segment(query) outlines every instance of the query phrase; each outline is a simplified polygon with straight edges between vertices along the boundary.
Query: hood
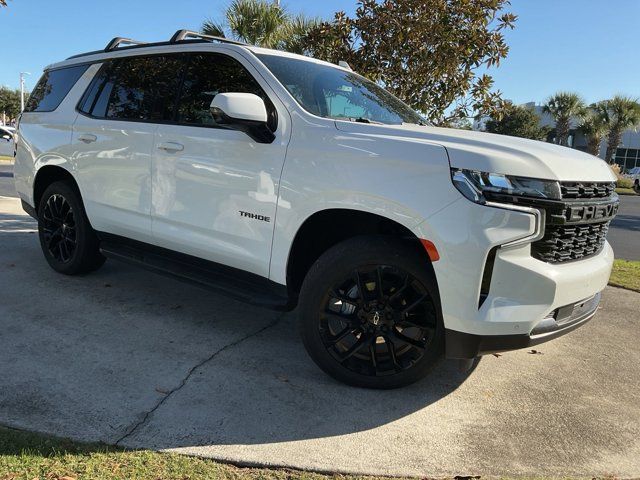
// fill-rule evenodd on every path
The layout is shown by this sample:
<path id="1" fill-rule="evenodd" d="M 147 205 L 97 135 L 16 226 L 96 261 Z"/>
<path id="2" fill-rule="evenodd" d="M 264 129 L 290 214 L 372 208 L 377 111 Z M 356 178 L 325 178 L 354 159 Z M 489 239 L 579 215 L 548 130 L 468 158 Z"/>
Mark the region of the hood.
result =
<path id="1" fill-rule="evenodd" d="M 615 181 L 616 177 L 608 166 L 602 159 L 574 149 L 544 142 L 482 132 L 412 125 L 378 125 L 340 121 L 336 121 L 336 128 L 341 131 L 378 137 L 397 137 L 410 138 L 420 142 L 427 142 L 443 146 L 447 150 L 452 167 L 510 175 L 552 180 L 584 182 L 608 182 Z"/>

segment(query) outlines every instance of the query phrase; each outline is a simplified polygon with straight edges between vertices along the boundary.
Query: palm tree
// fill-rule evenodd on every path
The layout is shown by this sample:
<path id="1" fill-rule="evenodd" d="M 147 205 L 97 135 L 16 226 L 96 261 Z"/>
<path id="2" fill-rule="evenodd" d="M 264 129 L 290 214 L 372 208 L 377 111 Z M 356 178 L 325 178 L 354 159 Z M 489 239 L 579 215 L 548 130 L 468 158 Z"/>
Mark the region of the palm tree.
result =
<path id="1" fill-rule="evenodd" d="M 303 54 L 305 53 L 305 40 L 308 34 L 313 28 L 317 27 L 320 22 L 317 18 L 310 18 L 301 14 L 288 20 L 283 26 L 281 34 L 281 42 L 278 48 L 292 53 Z"/>
<path id="2" fill-rule="evenodd" d="M 318 24 L 318 20 L 302 16 L 292 17 L 278 2 L 270 3 L 265 0 L 233 0 L 225 13 L 225 25 L 209 20 L 205 21 L 202 27 L 203 34 L 225 37 L 227 32 L 232 38 L 262 47 L 283 49 L 297 53 L 304 53 L 304 39 L 309 30 Z"/>
<path id="3" fill-rule="evenodd" d="M 572 118 L 581 118 L 584 114 L 586 109 L 585 102 L 578 94 L 570 92 L 559 92 L 551 96 L 543 107 L 543 112 L 549 114 L 555 120 L 556 138 L 556 143 L 566 146 L 569 136 Z"/>
<path id="4" fill-rule="evenodd" d="M 201 29 L 203 34 L 219 37 L 225 38 L 226 37 L 223 25 L 212 20 L 213 19 L 208 19 L 203 22 Z"/>
<path id="5" fill-rule="evenodd" d="M 607 118 L 606 112 L 601 102 L 590 105 L 590 106 L 582 119 L 577 129 L 585 136 L 587 144 L 587 152 L 595 156 L 599 155 L 601 143 L 608 131 Z"/>
<path id="6" fill-rule="evenodd" d="M 640 104 L 637 99 L 618 95 L 611 99 L 601 102 L 601 109 L 607 125 L 608 130 L 607 139 L 607 147 L 605 157 L 606 163 L 612 163 L 616 151 L 621 142 L 624 131 L 630 129 L 634 129 L 640 126 Z"/>

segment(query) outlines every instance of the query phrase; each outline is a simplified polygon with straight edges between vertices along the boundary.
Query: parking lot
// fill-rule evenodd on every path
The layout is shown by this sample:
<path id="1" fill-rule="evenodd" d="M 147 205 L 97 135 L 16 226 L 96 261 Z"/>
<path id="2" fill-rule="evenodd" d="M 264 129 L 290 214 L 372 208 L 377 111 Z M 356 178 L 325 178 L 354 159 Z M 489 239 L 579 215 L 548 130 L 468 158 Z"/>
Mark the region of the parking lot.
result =
<path id="1" fill-rule="evenodd" d="M 433 376 L 411 387 L 393 391 L 367 391 L 338 384 L 318 370 L 307 356 L 297 337 L 295 314 L 282 315 L 237 303 L 191 286 L 111 261 L 97 273 L 84 277 L 63 277 L 51 271 L 42 258 L 34 231 L 35 223 L 21 212 L 16 199 L 1 198 L 0 207 L 0 424 L 73 438 L 139 448 L 167 449 L 250 465 L 285 466 L 325 471 L 420 476 L 489 475 L 613 475 L 632 477 L 640 471 L 640 335 L 637 325 L 640 294 L 607 288 L 600 314 L 582 329 L 536 349 L 486 357 L 470 376 L 460 373 L 454 363 L 445 363 Z"/>

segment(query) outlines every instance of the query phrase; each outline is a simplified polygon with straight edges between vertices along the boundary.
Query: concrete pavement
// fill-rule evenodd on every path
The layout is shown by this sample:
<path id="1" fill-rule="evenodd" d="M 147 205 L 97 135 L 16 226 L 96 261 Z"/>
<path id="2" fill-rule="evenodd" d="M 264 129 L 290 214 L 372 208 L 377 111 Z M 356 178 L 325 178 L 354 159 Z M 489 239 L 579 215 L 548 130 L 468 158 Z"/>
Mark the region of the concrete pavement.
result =
<path id="1" fill-rule="evenodd" d="M 189 285 L 111 261 L 96 273 L 82 277 L 62 277 L 49 269 L 40 253 L 33 221 L 21 213 L 16 199 L 0 198 L 0 424 L 88 441 L 100 441 L 129 447 L 162 449 L 251 465 L 284 466 L 323 471 L 418 476 L 505 475 L 640 476 L 640 295 L 608 287 L 601 312 L 592 322 L 567 336 L 536 348 L 537 354 L 521 351 L 486 357 L 469 377 L 459 373 L 454 365 L 446 362 L 433 376 L 409 388 L 386 392 L 361 390 L 335 383 L 311 363 L 297 337 L 295 315 L 282 315 L 241 304 Z"/>

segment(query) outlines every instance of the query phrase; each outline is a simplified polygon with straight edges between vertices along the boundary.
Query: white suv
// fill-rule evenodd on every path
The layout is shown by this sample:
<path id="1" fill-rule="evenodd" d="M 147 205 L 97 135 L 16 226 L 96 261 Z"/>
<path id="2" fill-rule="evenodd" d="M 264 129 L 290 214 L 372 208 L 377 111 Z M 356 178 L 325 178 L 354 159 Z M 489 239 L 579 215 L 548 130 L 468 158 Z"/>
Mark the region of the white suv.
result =
<path id="1" fill-rule="evenodd" d="M 415 111 L 380 87 L 347 68 L 295 55 L 179 30 L 169 42 L 147 44 L 116 38 L 105 50 L 79 55 L 46 68 L 21 118 L 17 135 L 16 186 L 26 211 L 39 220 L 40 245 L 51 268 L 67 275 L 98 269 L 109 256 L 201 283 L 250 303 L 281 309 L 298 308 L 303 343 L 316 364 L 336 379 L 358 386 L 390 389 L 421 379 L 443 356 L 470 360 L 486 353 L 526 347 L 554 338 L 586 322 L 594 315 L 612 267 L 613 252 L 604 237 L 618 206 L 613 174 L 603 161 L 572 149 L 529 140 L 429 126 Z"/>

